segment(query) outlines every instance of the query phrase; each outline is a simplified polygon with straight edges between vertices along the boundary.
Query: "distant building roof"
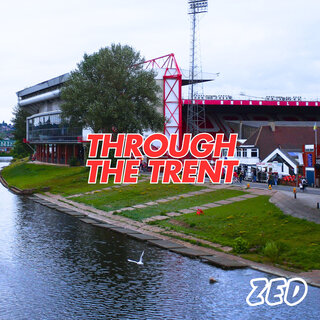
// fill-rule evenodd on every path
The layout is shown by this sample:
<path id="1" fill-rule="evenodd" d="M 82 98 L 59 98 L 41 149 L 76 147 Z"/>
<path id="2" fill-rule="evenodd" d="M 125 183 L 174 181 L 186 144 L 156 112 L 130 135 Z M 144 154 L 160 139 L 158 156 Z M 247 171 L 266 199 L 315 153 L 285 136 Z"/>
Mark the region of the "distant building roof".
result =
<path id="1" fill-rule="evenodd" d="M 51 87 L 52 87 L 56 86 L 65 82 L 69 79 L 70 75 L 69 73 L 65 73 L 65 74 L 59 76 L 46 81 L 42 82 L 30 87 L 24 89 L 19 91 L 16 93 L 19 98 L 23 98 L 23 97 L 39 91 L 42 91 Z"/>
<path id="2" fill-rule="evenodd" d="M 281 152 L 285 155 L 294 163 L 297 165 L 303 165 L 302 152 L 298 153 L 299 152 L 289 152 L 283 149 L 281 149 Z M 302 164 L 300 161 L 298 160 L 302 160 Z M 296 154 L 295 156 L 292 154 Z"/>
<path id="3" fill-rule="evenodd" d="M 280 126 L 262 126 L 255 133 L 249 137 L 245 143 L 245 145 L 253 145 L 259 148 L 260 159 L 264 159 L 272 152 L 277 148 L 283 149 L 288 152 L 293 151 L 301 151 L 302 147 L 306 144 L 315 144 L 315 132 L 312 127 Z M 319 143 L 320 141 L 320 131 L 318 128 L 317 133 L 317 137 Z"/>

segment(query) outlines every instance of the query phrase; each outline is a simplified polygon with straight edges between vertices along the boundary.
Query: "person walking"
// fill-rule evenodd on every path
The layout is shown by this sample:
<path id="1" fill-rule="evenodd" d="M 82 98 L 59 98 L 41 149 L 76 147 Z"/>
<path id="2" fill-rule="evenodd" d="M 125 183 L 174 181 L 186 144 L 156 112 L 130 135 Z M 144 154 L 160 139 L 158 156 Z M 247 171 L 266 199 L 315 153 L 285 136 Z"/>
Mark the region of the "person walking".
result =
<path id="1" fill-rule="evenodd" d="M 243 178 L 243 172 L 241 171 L 239 175 L 239 181 L 241 185 Z"/>
<path id="2" fill-rule="evenodd" d="M 304 191 L 306 187 L 308 184 L 306 179 L 304 178 L 306 177 L 302 177 L 301 181 L 299 185 L 301 191 Z"/>
<path id="3" fill-rule="evenodd" d="M 256 177 L 257 173 L 255 168 L 253 168 L 252 171 L 252 181 L 255 182 L 257 181 L 257 175 Z"/>
<path id="4" fill-rule="evenodd" d="M 235 183 L 239 182 L 238 174 L 237 171 L 234 171 L 233 176 L 233 183 Z"/>

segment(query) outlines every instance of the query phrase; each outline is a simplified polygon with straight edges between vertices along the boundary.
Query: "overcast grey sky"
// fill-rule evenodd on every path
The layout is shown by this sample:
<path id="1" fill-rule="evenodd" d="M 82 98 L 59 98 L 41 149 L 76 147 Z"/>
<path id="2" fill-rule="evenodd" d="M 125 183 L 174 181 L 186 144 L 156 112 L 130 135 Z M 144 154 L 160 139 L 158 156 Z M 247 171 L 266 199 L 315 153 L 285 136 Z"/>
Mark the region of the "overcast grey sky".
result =
<path id="1" fill-rule="evenodd" d="M 189 61 L 190 26 L 187 10 L 187 0 L 163 0 L 159 1 L 147 0 L 57 0 L 53 1 L 33 0 L 24 1 L 12 0 L 0 2 L 0 38 L 1 42 L 0 59 L 0 120 L 9 121 L 12 117 L 12 109 L 17 102 L 16 91 L 72 70 L 81 59 L 84 53 L 91 53 L 114 42 L 133 46 L 147 59 L 173 52 L 181 68 L 188 69 Z M 238 94 L 242 92 L 255 96 L 278 95 L 297 95 L 305 97 L 320 97 L 320 0 L 209 0 L 209 12 L 201 17 L 200 27 L 202 68 L 205 72 L 220 72 L 220 77 L 206 89 L 206 94 Z"/>

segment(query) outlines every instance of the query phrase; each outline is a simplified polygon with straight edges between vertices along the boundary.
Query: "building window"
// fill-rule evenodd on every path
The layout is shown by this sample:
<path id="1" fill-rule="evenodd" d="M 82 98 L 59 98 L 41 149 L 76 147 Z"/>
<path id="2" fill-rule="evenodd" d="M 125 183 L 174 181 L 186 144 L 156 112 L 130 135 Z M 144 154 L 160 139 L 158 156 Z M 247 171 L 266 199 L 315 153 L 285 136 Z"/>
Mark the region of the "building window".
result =
<path id="1" fill-rule="evenodd" d="M 314 145 L 305 145 L 305 152 L 313 152 L 314 150 Z"/>
<path id="2" fill-rule="evenodd" d="M 237 157 L 240 158 L 241 158 L 241 149 L 237 149 Z"/>
<path id="3" fill-rule="evenodd" d="M 242 149 L 243 151 L 243 157 L 247 157 L 247 149 Z"/>
<path id="4" fill-rule="evenodd" d="M 251 152 L 251 157 L 258 157 L 258 149 L 252 149 Z"/>

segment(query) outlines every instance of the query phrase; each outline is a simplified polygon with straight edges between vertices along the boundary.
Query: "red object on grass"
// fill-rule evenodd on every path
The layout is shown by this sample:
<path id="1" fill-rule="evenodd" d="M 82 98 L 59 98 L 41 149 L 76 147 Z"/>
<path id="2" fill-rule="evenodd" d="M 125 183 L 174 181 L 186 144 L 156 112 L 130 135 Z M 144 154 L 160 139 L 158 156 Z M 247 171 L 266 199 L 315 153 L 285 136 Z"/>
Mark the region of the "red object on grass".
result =
<path id="1" fill-rule="evenodd" d="M 204 214 L 204 213 L 202 209 L 197 209 L 196 215 L 197 213 L 197 215 Z"/>

